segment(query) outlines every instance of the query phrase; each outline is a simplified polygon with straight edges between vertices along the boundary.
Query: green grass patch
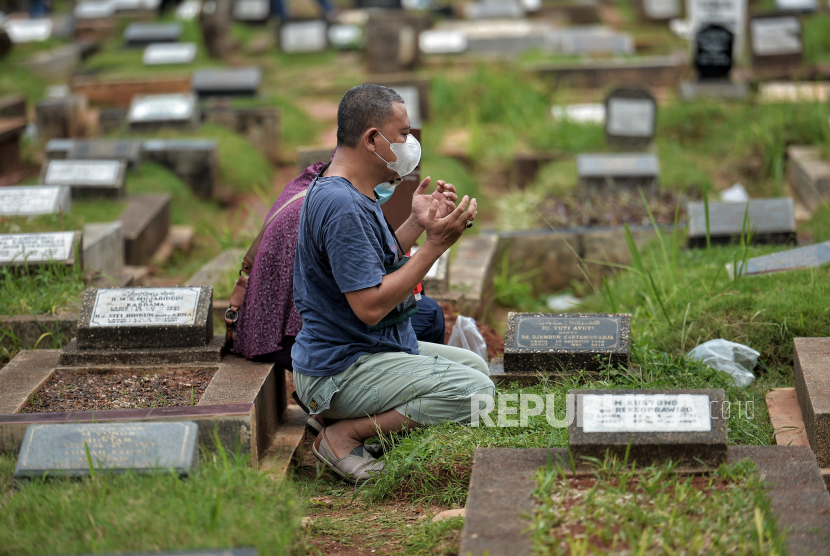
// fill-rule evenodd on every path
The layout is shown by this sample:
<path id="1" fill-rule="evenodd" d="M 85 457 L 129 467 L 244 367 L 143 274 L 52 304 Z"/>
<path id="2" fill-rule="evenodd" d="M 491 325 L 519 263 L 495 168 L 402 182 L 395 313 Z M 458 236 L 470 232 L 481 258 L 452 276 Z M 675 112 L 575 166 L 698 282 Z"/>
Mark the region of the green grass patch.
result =
<path id="1" fill-rule="evenodd" d="M 786 553 L 785 536 L 778 529 L 766 495 L 766 487 L 751 461 L 721 466 L 717 472 L 707 477 L 680 476 L 674 473 L 671 464 L 650 467 L 636 471 L 623 462 L 610 458 L 595 464 L 592 478 L 569 478 L 559 466 L 551 465 L 537 472 L 538 485 L 534 495 L 538 505 L 533 515 L 534 546 L 536 554 L 669 554 L 686 553 L 767 555 Z"/>
<path id="2" fill-rule="evenodd" d="M 298 524 L 304 512 L 288 481 L 278 481 L 249 467 L 248 458 L 214 457 L 203 461 L 197 473 L 189 478 L 181 479 L 170 473 L 151 475 L 119 475 L 99 473 L 93 478 L 74 481 L 59 479 L 33 481 L 20 490 L 12 490 L 11 481 L 15 460 L 11 455 L 0 455 L 0 514 L 4 525 L 0 530 L 0 544 L 3 554 L 22 555 L 117 553 L 137 553 L 241 547 L 255 547 L 260 555 L 305 554 Z"/>
<path id="3" fill-rule="evenodd" d="M 136 171 L 127 174 L 127 191 L 131 194 L 153 194 L 166 193 L 171 195 L 171 224 L 195 224 L 203 220 L 209 220 L 219 214 L 219 208 L 215 203 L 198 199 L 186 184 L 170 171 L 162 166 L 146 162 Z"/>
<path id="4" fill-rule="evenodd" d="M 2 302 L 2 311 L 3 315 L 53 314 L 61 310 L 79 309 L 79 297 L 86 286 L 81 266 L 69 266 L 53 262 L 48 262 L 32 268 L 26 267 L 14 268 L 5 266 L 0 268 L 0 298 Z"/>
<path id="5" fill-rule="evenodd" d="M 59 213 L 29 217 L 0 217 L 0 233 L 30 233 L 78 230 L 82 231 L 85 224 L 104 222 L 111 222 L 117 220 L 126 205 L 126 201 L 115 201 L 107 199 L 81 199 L 72 201 L 70 211 L 66 213 Z"/>

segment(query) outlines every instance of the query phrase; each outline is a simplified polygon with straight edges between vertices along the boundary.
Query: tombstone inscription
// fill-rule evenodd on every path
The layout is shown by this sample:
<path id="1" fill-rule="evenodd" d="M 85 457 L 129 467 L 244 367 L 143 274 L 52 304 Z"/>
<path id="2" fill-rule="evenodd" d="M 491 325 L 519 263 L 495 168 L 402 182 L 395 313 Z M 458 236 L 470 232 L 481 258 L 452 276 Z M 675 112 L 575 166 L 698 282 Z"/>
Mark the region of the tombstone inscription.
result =
<path id="1" fill-rule="evenodd" d="M 144 65 L 159 65 L 188 64 L 193 62 L 197 51 L 195 43 L 159 43 L 155 44 L 151 44 L 144 50 L 143 61 Z"/>
<path id="2" fill-rule="evenodd" d="M 0 266 L 36 266 L 50 261 L 67 265 L 82 264 L 82 253 L 83 247 L 81 231 L 73 232 L 64 232 L 21 234 L 0 234 Z"/>
<path id="3" fill-rule="evenodd" d="M 753 244 L 796 244 L 796 225 L 793 199 L 789 198 L 773 198 L 771 199 L 754 199 L 746 203 L 709 203 L 709 230 L 711 244 L 727 244 L 739 241 L 744 230 L 745 217 Z M 703 202 L 689 202 L 688 207 L 688 243 L 690 247 L 705 247 L 707 226 L 705 207 Z"/>
<path id="4" fill-rule="evenodd" d="M 655 99 L 648 90 L 636 87 L 621 87 L 612 90 L 606 98 L 605 103 L 606 120 L 605 125 L 606 139 L 609 145 L 629 149 L 642 149 L 652 142 L 655 130 L 657 107 Z"/>
<path id="5" fill-rule="evenodd" d="M 591 314 L 519 313 L 509 312 L 505 337 L 504 366 L 505 373 L 546 374 L 559 374 L 574 370 L 597 371 L 604 364 L 627 367 L 629 362 L 630 338 L 630 314 Z"/>
<path id="6" fill-rule="evenodd" d="M 0 215 L 7 216 L 32 216 L 58 213 L 56 212 L 69 213 L 71 206 L 71 192 L 69 186 L 16 186 L 0 188 Z"/>
<path id="7" fill-rule="evenodd" d="M 299 53 L 320 52 L 325 51 L 328 47 L 328 23 L 324 20 L 310 20 L 306 21 L 288 21 L 279 26 L 279 44 L 282 51 L 288 53 Z"/>
<path id="8" fill-rule="evenodd" d="M 133 97 L 127 117 L 130 129 L 137 131 L 155 131 L 162 127 L 193 128 L 198 126 L 199 114 L 196 103 L 196 97 L 192 94 L 171 94 L 167 95 L 138 95 Z"/>
<path id="9" fill-rule="evenodd" d="M 198 468 L 198 426 L 192 422 L 150 423 L 129 423 L 53 424 L 31 424 L 26 430 L 14 474 L 15 481 L 41 478 L 51 476 L 83 477 L 91 474 L 89 459 L 95 471 L 121 473 L 129 470 L 138 473 L 169 473 L 171 469 L 180 476 L 187 476 Z"/>
<path id="10" fill-rule="evenodd" d="M 802 41 L 802 30 L 800 20 L 795 16 L 779 16 L 777 17 L 759 17 L 751 19 L 750 26 L 752 61 L 753 66 L 758 67 L 781 66 L 787 67 L 801 63 L 803 50 Z"/>
<path id="11" fill-rule="evenodd" d="M 664 464 L 668 459 L 679 464 L 680 469 L 695 469 L 716 468 L 727 459 L 727 424 L 723 414 L 725 397 L 723 389 L 675 390 L 569 390 L 570 414 L 576 417 L 569 425 L 569 448 L 578 467 L 584 467 L 588 463 L 584 458 L 604 458 L 607 452 L 619 458 L 628 457 L 629 462 L 635 461 L 641 467 L 653 464 Z"/>
<path id="12" fill-rule="evenodd" d="M 46 185 L 68 185 L 72 187 L 72 197 L 120 197 L 124 192 L 126 162 L 117 160 L 50 160 L 45 163 L 41 176 L 41 182 Z"/>

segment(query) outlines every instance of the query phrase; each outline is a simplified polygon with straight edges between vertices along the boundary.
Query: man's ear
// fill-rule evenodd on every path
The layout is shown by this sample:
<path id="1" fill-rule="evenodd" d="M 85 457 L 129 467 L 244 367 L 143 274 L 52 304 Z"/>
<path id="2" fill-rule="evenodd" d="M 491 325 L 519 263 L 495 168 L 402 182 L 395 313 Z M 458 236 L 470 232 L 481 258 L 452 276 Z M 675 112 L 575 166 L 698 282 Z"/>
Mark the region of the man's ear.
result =
<path id="1" fill-rule="evenodd" d="M 378 128 L 372 127 L 365 131 L 362 137 L 362 144 L 366 150 L 372 153 L 376 153 L 376 148 L 375 141 L 378 135 Z"/>

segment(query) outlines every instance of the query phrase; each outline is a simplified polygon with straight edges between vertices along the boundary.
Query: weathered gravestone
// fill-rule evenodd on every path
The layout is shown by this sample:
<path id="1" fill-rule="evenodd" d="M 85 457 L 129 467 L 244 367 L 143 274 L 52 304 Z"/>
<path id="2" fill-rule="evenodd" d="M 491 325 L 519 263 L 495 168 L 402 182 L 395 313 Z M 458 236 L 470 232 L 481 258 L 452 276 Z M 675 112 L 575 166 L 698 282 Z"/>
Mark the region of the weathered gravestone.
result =
<path id="1" fill-rule="evenodd" d="M 124 42 L 127 47 L 145 47 L 155 43 L 174 43 L 179 41 L 182 33 L 182 25 L 179 23 L 132 23 L 126 27 L 124 34 Z"/>
<path id="2" fill-rule="evenodd" d="M 309 20 L 307 21 L 287 21 L 282 23 L 279 27 L 279 44 L 282 51 L 288 53 L 298 53 L 321 52 L 325 51 L 328 47 L 328 23 L 324 20 Z"/>
<path id="3" fill-rule="evenodd" d="M 680 469 L 714 470 L 727 459 L 727 423 L 723 413 L 725 397 L 723 389 L 695 389 L 683 390 L 665 389 L 661 390 L 570 390 L 568 404 L 575 404 L 575 418 L 569 425 L 569 448 L 577 467 L 590 465 L 588 458 L 604 459 L 607 452 L 619 459 L 627 458 L 629 463 L 634 462 L 641 468 L 654 464 L 660 465 L 670 460 L 678 464 Z"/>
<path id="4" fill-rule="evenodd" d="M 61 98 L 49 98 L 36 102 L 36 120 L 39 138 L 47 140 L 54 138 L 72 138 L 84 135 L 85 128 L 83 120 L 87 107 L 87 101 L 85 97 L 80 95 L 72 95 Z"/>
<path id="5" fill-rule="evenodd" d="M 737 266 L 739 276 L 766 274 L 791 270 L 815 268 L 830 263 L 830 241 L 749 259 L 745 262 L 739 262 Z M 729 262 L 726 266 L 730 278 L 734 278 L 734 265 Z"/>
<path id="6" fill-rule="evenodd" d="M 178 476 L 188 476 L 198 468 L 199 455 L 198 446 L 198 426 L 192 422 L 156 423 L 136 423 L 53 424 L 35 424 L 27 428 L 14 473 L 14 481 L 37 479 L 56 476 L 81 477 L 91 475 L 90 462 L 96 472 L 170 473 L 172 469 Z"/>
<path id="7" fill-rule="evenodd" d="M 751 51 L 753 67 L 760 68 L 776 67 L 789 69 L 798 66 L 801 62 L 803 53 L 802 40 L 802 30 L 800 20 L 795 16 L 778 16 L 776 17 L 757 17 L 750 20 Z"/>
<path id="8" fill-rule="evenodd" d="M 197 52 L 196 43 L 162 43 L 158 44 L 151 44 L 144 50 L 143 61 L 144 65 L 160 65 L 189 64 L 194 61 Z"/>
<path id="9" fill-rule="evenodd" d="M 607 144 L 620 148 L 629 149 L 642 149 L 649 145 L 653 139 L 656 127 L 657 104 L 654 98 L 647 89 L 632 87 L 620 87 L 611 91 L 605 100 L 606 115 L 605 130 Z"/>
<path id="10" fill-rule="evenodd" d="M 830 338 L 794 338 L 794 376 L 798 402 L 804 422 L 804 427 L 811 447 L 820 467 L 830 467 L 830 372 Z"/>
<path id="11" fill-rule="evenodd" d="M 68 158 L 67 156 L 68 152 L 72 146 L 73 142 L 71 139 L 50 139 L 44 148 L 44 153 L 47 160 L 63 160 Z"/>
<path id="12" fill-rule="evenodd" d="M 589 26 L 585 28 L 577 28 L 557 30 L 553 30 L 547 33 L 545 48 L 550 51 L 578 55 L 599 54 L 632 55 L 636 53 L 633 39 L 630 35 L 613 31 L 602 27 Z"/>
<path id="13" fill-rule="evenodd" d="M 681 0 L 637 0 L 636 4 L 641 18 L 650 21 L 666 21 L 680 17 L 681 5 Z"/>
<path id="14" fill-rule="evenodd" d="M 505 333 L 504 372 L 511 374 L 546 374 L 561 375 L 571 371 L 583 370 L 589 372 L 596 372 L 604 365 L 627 367 L 629 363 L 630 343 L 630 314 L 582 314 L 520 313 L 510 312 Z"/>
<path id="15" fill-rule="evenodd" d="M 124 161 L 129 169 L 136 169 L 140 164 L 140 151 L 141 145 L 140 141 L 126 140 L 73 140 L 62 143 L 57 140 L 52 140 L 47 146 L 47 151 L 51 148 L 53 154 L 57 154 L 62 147 L 66 147 L 65 156 L 60 158 L 72 160 L 117 160 Z M 53 156 L 52 158 L 59 158 L 58 156 Z"/>
<path id="16" fill-rule="evenodd" d="M 69 186 L 17 186 L 0 188 L 0 216 L 32 216 L 59 213 L 69 213 L 71 206 L 71 192 Z"/>
<path id="17" fill-rule="evenodd" d="M 225 337 L 213 335 L 212 286 L 195 287 L 87 289 L 79 317 L 77 335 L 59 355 L 60 365 L 68 366 L 182 364 L 220 361 Z"/>
<path id="18" fill-rule="evenodd" d="M 198 127 L 200 120 L 200 116 L 195 95 L 191 94 L 171 94 L 169 95 L 150 95 L 134 97 L 127 116 L 129 126 L 132 131 L 156 131 L 165 127 L 185 129 L 192 129 Z"/>
<path id="19" fill-rule="evenodd" d="M 123 224 L 124 247 L 124 259 L 126 264 L 134 266 L 140 266 L 148 263 L 168 235 L 170 226 L 170 209 L 171 197 L 168 193 L 160 195 L 149 195 L 131 196 L 126 207 L 118 219 Z"/>
<path id="20" fill-rule="evenodd" d="M 521 3 L 516 0 L 481 0 L 466 5 L 465 16 L 470 19 L 482 19 L 523 18 L 526 13 Z"/>
<path id="21" fill-rule="evenodd" d="M 788 179 L 798 196 L 809 206 L 818 206 L 830 197 L 830 163 L 824 160 L 820 148 L 794 145 L 787 148 L 788 168 Z"/>
<path id="22" fill-rule="evenodd" d="M 721 0 L 717 1 L 705 0 L 686 0 L 686 15 L 691 24 L 691 33 L 694 38 L 698 31 L 705 26 L 713 23 L 724 26 L 734 34 L 733 59 L 739 59 L 743 48 L 747 14 L 747 0 Z"/>
<path id="23" fill-rule="evenodd" d="M 250 23 L 264 23 L 270 18 L 270 6 L 268 0 L 235 0 L 233 8 L 233 16 L 235 20 Z"/>
<path id="24" fill-rule="evenodd" d="M 52 262 L 65 265 L 83 264 L 82 257 L 83 246 L 82 233 L 78 231 L 74 232 L 64 232 L 23 234 L 0 234 L 0 266 L 22 267 L 23 266 L 36 267 L 48 262 Z"/>
<path id="25" fill-rule="evenodd" d="M 657 187 L 659 172 L 659 162 L 656 155 L 648 153 L 639 154 L 627 153 L 619 154 L 581 154 L 577 156 L 577 171 L 580 187 L 592 190 L 598 190 L 606 188 L 624 187 L 633 188 L 642 187 L 653 189 Z"/>
<path id="26" fill-rule="evenodd" d="M 185 182 L 198 197 L 208 199 L 212 197 L 218 180 L 218 158 L 216 142 L 209 140 L 185 139 L 177 140 L 149 140 L 143 143 L 142 150 L 142 159 L 168 168 Z"/>
<path id="27" fill-rule="evenodd" d="M 796 225 L 793 200 L 789 198 L 752 199 L 747 203 L 709 203 L 709 218 L 708 227 L 711 244 L 727 244 L 740 241 L 742 234 L 751 233 L 752 244 L 796 244 Z M 689 202 L 688 207 L 688 242 L 690 247 L 695 248 L 706 247 L 707 222 L 705 205 L 701 202 Z"/>
<path id="28" fill-rule="evenodd" d="M 41 175 L 41 183 L 47 185 L 68 185 L 72 187 L 72 198 L 89 197 L 123 197 L 125 185 L 126 162 L 117 160 L 51 160 L 44 163 Z"/>
<path id="29" fill-rule="evenodd" d="M 216 96 L 245 96 L 249 97 L 257 95 L 261 80 L 261 69 L 250 67 L 246 68 L 223 69 L 217 70 L 199 70 L 194 72 L 191 82 L 191 89 L 201 98 Z"/>
<path id="30" fill-rule="evenodd" d="M 104 19 L 114 17 L 116 10 L 116 6 L 114 2 L 102 1 L 81 1 L 76 4 L 73 12 L 76 19 Z"/>
<path id="31" fill-rule="evenodd" d="M 125 245 L 123 233 L 123 224 L 119 221 L 105 223 L 92 223 L 84 225 L 84 242 L 83 257 L 86 273 L 91 274 L 101 273 L 108 279 L 116 279 L 117 285 L 121 285 L 124 262 L 124 251 Z"/>
<path id="32" fill-rule="evenodd" d="M 329 26 L 327 35 L 329 43 L 335 48 L 341 50 L 358 49 L 362 48 L 364 44 L 363 37 L 363 30 L 361 26 L 353 24 L 334 24 Z"/>
<path id="33" fill-rule="evenodd" d="M 279 154 L 279 142 L 281 134 L 281 109 L 269 102 L 247 103 L 241 106 L 234 106 L 230 98 L 224 97 L 216 97 L 200 103 L 201 123 L 221 125 L 234 131 L 245 138 L 272 161 L 278 162 Z"/>
<path id="34" fill-rule="evenodd" d="M 369 73 L 394 73 L 413 69 L 419 63 L 419 34 L 428 28 L 431 22 L 429 15 L 417 15 L 400 12 L 371 12 L 365 28 L 366 44 L 366 60 Z"/>

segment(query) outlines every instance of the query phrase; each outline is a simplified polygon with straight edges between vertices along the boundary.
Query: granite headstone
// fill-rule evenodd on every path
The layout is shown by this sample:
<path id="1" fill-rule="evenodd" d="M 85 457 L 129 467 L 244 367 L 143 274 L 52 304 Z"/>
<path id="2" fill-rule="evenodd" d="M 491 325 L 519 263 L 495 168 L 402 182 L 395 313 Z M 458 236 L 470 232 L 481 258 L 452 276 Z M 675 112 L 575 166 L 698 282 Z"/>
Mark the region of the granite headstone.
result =
<path id="1" fill-rule="evenodd" d="M 143 59 L 143 65 L 160 65 L 189 64 L 193 62 L 195 58 L 197 50 L 195 43 L 157 43 L 147 46 L 144 52 Z"/>
<path id="2" fill-rule="evenodd" d="M 50 261 L 55 263 L 67 265 L 82 264 L 82 255 L 83 247 L 81 231 L 73 232 L 64 232 L 19 234 L 0 234 L 0 266 L 37 266 Z"/>
<path id="3" fill-rule="evenodd" d="M 699 29 L 713 23 L 724 26 L 734 34 L 733 59 L 739 59 L 743 48 L 747 16 L 747 0 L 686 0 L 686 15 L 691 24 L 690 28 L 691 36 L 695 37 Z"/>
<path id="4" fill-rule="evenodd" d="M 171 469 L 179 476 L 188 476 L 198 468 L 199 455 L 198 446 L 198 425 L 191 422 L 149 423 L 132 422 L 128 423 L 58 424 L 31 424 L 26 430 L 14 474 L 14 481 L 37 479 L 52 476 L 82 477 L 91 475 L 90 462 L 96 472 L 170 473 Z"/>
<path id="5" fill-rule="evenodd" d="M 59 185 L 54 186 L 17 186 L 0 188 L 0 216 L 32 216 L 56 213 L 60 212 L 65 214 L 70 212 L 71 204 L 71 192 L 69 186 Z"/>
<path id="6" fill-rule="evenodd" d="M 629 363 L 630 341 L 630 314 L 587 314 L 521 313 L 509 312 L 505 336 L 504 369 L 505 373 L 544 374 L 562 374 L 572 371 L 584 370 L 590 372 L 598 371 L 603 365 L 627 367 Z"/>
<path id="7" fill-rule="evenodd" d="M 604 459 L 607 452 L 621 460 L 627 456 L 628 462 L 636 462 L 640 468 L 650 465 L 661 465 L 670 460 L 678 464 L 680 469 L 715 469 L 727 459 L 727 422 L 723 415 L 725 398 L 723 389 L 659 390 L 569 390 L 569 404 L 576 404 L 569 409 L 576 418 L 569 424 L 569 449 L 578 467 L 590 465 L 588 458 Z"/>
<path id="8" fill-rule="evenodd" d="M 628 149 L 640 149 L 649 145 L 653 139 L 656 127 L 656 121 L 657 105 L 655 99 L 647 89 L 636 87 L 620 87 L 611 91 L 605 99 L 606 116 L 605 131 L 608 144 L 616 147 Z"/>
<path id="9" fill-rule="evenodd" d="M 733 63 L 732 52 L 733 54 L 734 35 L 730 30 L 723 26 L 715 24 L 709 24 L 700 28 L 697 32 L 694 43 L 695 48 L 694 64 L 700 80 L 721 79 L 728 79 Z"/>
<path id="10" fill-rule="evenodd" d="M 751 234 L 753 244 L 796 244 L 796 225 L 793 199 L 789 198 L 753 199 L 746 203 L 709 203 L 709 225 L 710 243 L 715 244 L 727 244 L 739 241 L 746 225 Z M 690 247 L 705 247 L 707 226 L 705 206 L 703 202 L 689 202 L 688 207 L 688 242 Z"/>
<path id="11" fill-rule="evenodd" d="M 87 197 L 119 197 L 123 195 L 125 184 L 126 162 L 117 160 L 50 160 L 45 163 L 41 175 L 41 183 L 47 185 L 68 185 L 72 187 L 72 198 Z"/>

